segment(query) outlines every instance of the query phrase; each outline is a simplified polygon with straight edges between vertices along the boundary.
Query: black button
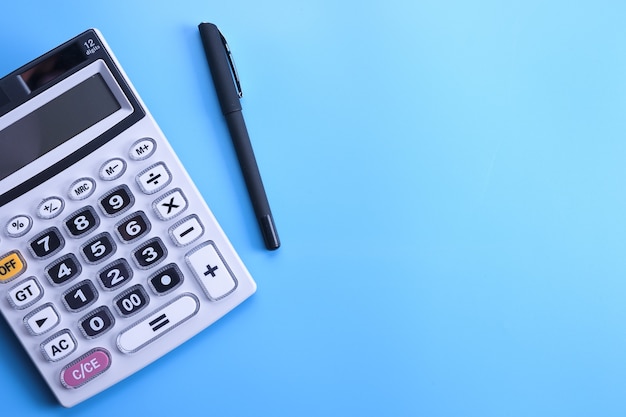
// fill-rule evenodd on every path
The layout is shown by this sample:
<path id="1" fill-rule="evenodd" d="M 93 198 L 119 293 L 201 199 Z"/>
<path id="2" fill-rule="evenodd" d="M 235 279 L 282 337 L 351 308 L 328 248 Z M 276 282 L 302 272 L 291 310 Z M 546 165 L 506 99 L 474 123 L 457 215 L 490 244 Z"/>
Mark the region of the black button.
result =
<path id="1" fill-rule="evenodd" d="M 183 276 L 176 264 L 170 264 L 165 267 L 149 278 L 149 281 L 154 291 L 158 294 L 164 294 L 174 289 L 182 282 Z"/>
<path id="2" fill-rule="evenodd" d="M 100 199 L 100 204 L 105 213 L 110 216 L 114 216 L 123 212 L 132 206 L 134 202 L 134 198 L 127 185 L 122 186 L 114 189 L 105 195 Z"/>
<path id="3" fill-rule="evenodd" d="M 138 312 L 148 305 L 149 301 L 149 297 L 141 285 L 135 285 L 115 298 L 114 303 L 119 312 L 122 316 L 130 316 Z"/>
<path id="4" fill-rule="evenodd" d="M 119 259 L 106 267 L 98 273 L 98 277 L 103 286 L 108 289 L 113 289 L 120 286 L 132 278 L 133 273 L 128 263 L 125 259 Z"/>
<path id="5" fill-rule="evenodd" d="M 31 240 L 29 244 L 32 252 L 36 257 L 43 258 L 51 256 L 60 250 L 64 245 L 64 241 L 59 231 L 55 226 L 46 230 Z"/>
<path id="6" fill-rule="evenodd" d="M 67 308 L 73 311 L 78 311 L 86 307 L 95 302 L 99 295 L 90 280 L 84 280 L 63 294 L 63 299 Z"/>
<path id="7" fill-rule="evenodd" d="M 104 232 L 90 240 L 81 247 L 81 251 L 89 263 L 97 263 L 102 261 L 107 258 L 115 252 L 116 247 L 110 235 L 106 232 Z"/>
<path id="8" fill-rule="evenodd" d="M 130 242 L 138 239 L 148 233 L 151 227 L 150 223 L 143 212 L 138 212 L 129 216 L 116 225 L 116 230 L 120 239 L 124 242 Z"/>
<path id="9" fill-rule="evenodd" d="M 82 268 L 76 257 L 72 254 L 68 254 L 52 263 L 51 265 L 46 268 L 46 273 L 51 281 L 55 284 L 62 284 L 71 280 L 81 274 Z"/>
<path id="10" fill-rule="evenodd" d="M 89 338 L 98 337 L 113 327 L 114 319 L 110 311 L 106 306 L 103 306 L 83 317 L 79 322 L 79 325 L 85 336 Z"/>
<path id="11" fill-rule="evenodd" d="M 72 236 L 77 237 L 88 233 L 96 228 L 99 224 L 99 219 L 92 207 L 88 206 L 74 213 L 66 219 L 65 224 L 67 229 Z"/>
<path id="12" fill-rule="evenodd" d="M 160 238 L 155 238 L 142 245 L 133 252 L 133 257 L 138 266 L 145 269 L 157 264 L 163 260 L 167 255 L 167 250 Z"/>

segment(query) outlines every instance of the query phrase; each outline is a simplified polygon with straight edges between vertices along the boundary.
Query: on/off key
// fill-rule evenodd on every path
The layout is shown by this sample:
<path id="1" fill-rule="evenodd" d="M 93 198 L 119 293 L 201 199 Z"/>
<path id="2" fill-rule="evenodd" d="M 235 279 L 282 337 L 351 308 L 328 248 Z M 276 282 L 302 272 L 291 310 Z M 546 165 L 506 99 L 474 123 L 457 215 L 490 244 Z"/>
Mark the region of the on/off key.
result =
<path id="1" fill-rule="evenodd" d="M 9 281 L 14 278 L 22 274 L 25 270 L 26 264 L 22 257 L 18 251 L 12 251 L 0 258 L 0 283 L 4 283 Z"/>

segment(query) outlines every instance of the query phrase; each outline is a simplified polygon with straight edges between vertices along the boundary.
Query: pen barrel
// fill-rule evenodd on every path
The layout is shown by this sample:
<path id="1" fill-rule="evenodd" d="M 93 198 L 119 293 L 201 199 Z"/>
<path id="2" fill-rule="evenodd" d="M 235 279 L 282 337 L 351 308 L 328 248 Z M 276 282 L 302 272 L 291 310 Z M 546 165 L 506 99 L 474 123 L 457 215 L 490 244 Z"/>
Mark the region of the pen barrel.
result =
<path id="1" fill-rule="evenodd" d="M 249 137 L 243 116 L 241 111 L 236 111 L 225 114 L 226 122 L 232 138 L 235 150 L 250 197 L 257 220 L 261 228 L 266 247 L 269 249 L 277 249 L 280 244 L 273 218 L 253 150 Z"/>

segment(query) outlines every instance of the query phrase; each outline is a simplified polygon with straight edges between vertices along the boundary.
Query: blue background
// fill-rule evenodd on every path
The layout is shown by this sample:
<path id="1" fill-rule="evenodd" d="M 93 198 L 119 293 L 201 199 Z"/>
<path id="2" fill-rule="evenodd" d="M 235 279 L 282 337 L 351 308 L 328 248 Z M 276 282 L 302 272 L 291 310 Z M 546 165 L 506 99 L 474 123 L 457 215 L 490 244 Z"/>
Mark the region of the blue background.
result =
<path id="1" fill-rule="evenodd" d="M 5 74 L 91 26 L 101 30 L 258 283 L 258 293 L 231 314 L 161 360 L 95 398 L 68 411 L 58 406 L 4 322 L 0 320 L 0 407 L 2 416 L 136 416 L 140 415 L 299 416 L 626 416 L 626 63 L 625 5 L 617 1 L 364 0 L 170 1 L 23 1 L 3 2 L 0 30 L 0 74 Z M 264 249 L 225 124 L 216 99 L 196 27 L 202 20 L 217 23 L 232 47 L 244 88 L 244 112 L 283 245 L 276 253 Z"/>

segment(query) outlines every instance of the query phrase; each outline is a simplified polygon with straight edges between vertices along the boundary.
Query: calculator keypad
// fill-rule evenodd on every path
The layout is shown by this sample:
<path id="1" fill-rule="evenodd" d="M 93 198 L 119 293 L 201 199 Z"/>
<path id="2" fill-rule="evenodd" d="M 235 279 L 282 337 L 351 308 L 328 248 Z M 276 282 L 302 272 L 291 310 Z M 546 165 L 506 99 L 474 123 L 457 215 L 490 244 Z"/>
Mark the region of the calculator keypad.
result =
<path id="1" fill-rule="evenodd" d="M 99 172 L 100 178 L 106 181 L 111 181 L 116 179 L 120 177 L 125 172 L 126 168 L 126 163 L 123 159 L 119 158 L 114 158 L 105 162 L 100 168 Z"/>
<path id="2" fill-rule="evenodd" d="M 81 178 L 73 183 L 70 187 L 68 191 L 68 197 L 73 200 L 83 200 L 91 196 L 95 191 L 96 186 L 95 181 L 91 178 Z"/>
<path id="3" fill-rule="evenodd" d="M 119 334 L 119 348 L 124 352 L 133 352 L 193 315 L 198 309 L 198 299 L 186 294 Z M 51 285 L 60 287 L 82 274 L 82 263 L 99 264 L 114 255 L 117 249 L 116 241 L 109 232 L 105 231 L 85 240 L 80 246 L 82 262 L 72 253 L 66 254 L 48 264 L 44 271 Z M 84 279 L 61 293 L 61 302 L 67 312 L 74 313 L 89 309 L 99 298 L 99 290 L 90 279 Z M 151 222 L 145 212 L 137 211 L 116 222 L 114 229 L 117 241 L 123 244 L 131 244 L 144 238 L 151 231 Z M 136 284 L 117 295 L 111 302 L 116 314 L 122 318 L 132 317 L 149 306 L 150 296 L 142 284 Z M 104 305 L 92 310 L 78 320 L 78 330 L 86 339 L 94 339 L 114 328 L 116 321 L 114 312 Z M 67 235 L 74 239 L 81 239 L 100 227 L 100 218 L 93 206 L 86 205 L 67 216 L 63 221 Z M 114 291 L 133 279 L 134 271 L 126 259 L 120 258 L 101 269 L 95 276 L 101 291 Z M 31 254 L 36 258 L 47 259 L 60 252 L 65 246 L 65 239 L 57 227 L 49 227 L 32 238 L 28 243 Z M 135 196 L 124 183 L 103 194 L 97 201 L 102 213 L 108 217 L 114 217 L 125 212 L 135 204 Z M 42 354 L 49 362 L 59 361 L 74 352 L 80 344 L 69 328 L 59 332 L 41 343 Z M 155 237 L 138 245 L 131 253 L 136 269 L 150 269 L 165 259 L 168 253 L 166 245 L 161 238 Z M 60 323 L 61 317 L 53 303 L 48 303 L 25 315 L 24 324 L 32 335 L 46 334 Z M 172 292 L 183 282 L 183 275 L 178 265 L 171 263 L 151 275 L 145 282 L 155 296 L 162 296 Z M 181 189 L 176 188 L 155 199 L 152 204 L 155 215 L 162 221 L 172 219 L 187 209 L 188 202 Z M 156 163 L 138 174 L 135 180 L 144 194 L 153 194 L 165 188 L 172 180 L 171 174 L 164 163 Z M 43 295 L 43 289 L 34 276 L 11 288 L 8 297 L 15 309 L 24 309 L 36 303 Z M 190 244 L 200 238 L 205 231 L 197 215 L 191 215 L 170 227 L 169 232 L 173 244 L 181 246 Z M 92 178 L 80 178 L 69 187 L 69 198 L 76 200 L 87 200 L 98 186 Z M 60 197 L 45 198 L 36 209 L 37 218 L 53 219 L 64 209 L 65 203 Z M 102 180 L 112 181 L 120 177 L 128 166 L 122 158 L 112 158 L 101 165 L 99 175 Z M 7 277 L 24 267 L 19 252 L 15 251 L 4 257 Z M 12 220 L 7 233 L 12 237 L 24 235 L 15 231 L 28 220 L 27 232 L 32 224 L 30 217 L 21 214 Z M 147 151 L 147 159 L 154 150 L 154 141 L 145 140 L 138 143 L 131 153 L 135 156 Z M 64 383 L 72 388 L 85 382 L 86 377 L 75 378 L 67 371 L 75 365 L 70 365 L 63 373 Z M 110 365 L 110 355 L 97 350 L 89 354 Z M 215 276 L 215 268 L 209 271 Z M 224 290 L 216 298 L 223 296 Z"/>
<path id="4" fill-rule="evenodd" d="M 218 300 L 226 296 L 236 289 L 237 283 L 229 268 L 227 268 L 216 248 L 212 242 L 208 242 L 195 249 L 187 255 L 186 259 L 189 266 L 198 280 L 202 285 L 208 297 L 213 300 Z"/>
<path id="5" fill-rule="evenodd" d="M 150 160 L 156 152 L 156 141 L 142 138 L 129 151 L 130 160 L 115 156 L 95 165 L 94 172 L 71 183 L 65 197 L 47 196 L 28 213 L 16 214 L 6 222 L 5 234 L 17 247 L 0 258 L 0 285 L 14 281 L 6 293 L 11 308 L 22 312 L 23 324 L 30 336 L 39 339 L 40 357 L 50 364 L 59 363 L 58 380 L 66 389 L 77 389 L 108 370 L 115 364 L 116 356 L 134 354 L 195 316 L 202 304 L 223 299 L 237 289 L 237 280 L 207 232 L 203 219 L 193 209 L 183 189 L 165 162 Z M 185 273 L 195 278 L 194 290 L 188 289 Z M 169 259 L 172 249 L 178 253 L 176 259 Z M 18 248 L 22 235 L 24 248 Z M 187 289 L 177 293 L 184 284 Z M 19 279 L 28 270 L 26 277 Z"/>
<path id="6" fill-rule="evenodd" d="M 160 238 L 154 238 L 138 247 L 132 254 L 134 260 L 139 268 L 143 269 L 147 269 L 161 262 L 167 255 L 167 250 Z"/>
<path id="7" fill-rule="evenodd" d="M 172 239 L 178 246 L 185 246 L 190 244 L 198 239 L 203 235 L 204 231 L 202 224 L 196 215 L 191 215 L 180 221 L 170 228 L 169 232 Z"/>
<path id="8" fill-rule="evenodd" d="M 6 229 L 7 234 L 11 237 L 20 237 L 24 235 L 29 232 L 31 228 L 33 223 L 31 217 L 26 215 L 18 215 L 9 220 L 7 224 Z"/>
<path id="9" fill-rule="evenodd" d="M 149 303 L 149 297 L 141 285 L 139 283 L 125 291 L 114 299 L 114 303 L 120 315 L 125 317 L 129 317 L 143 310 Z"/>

